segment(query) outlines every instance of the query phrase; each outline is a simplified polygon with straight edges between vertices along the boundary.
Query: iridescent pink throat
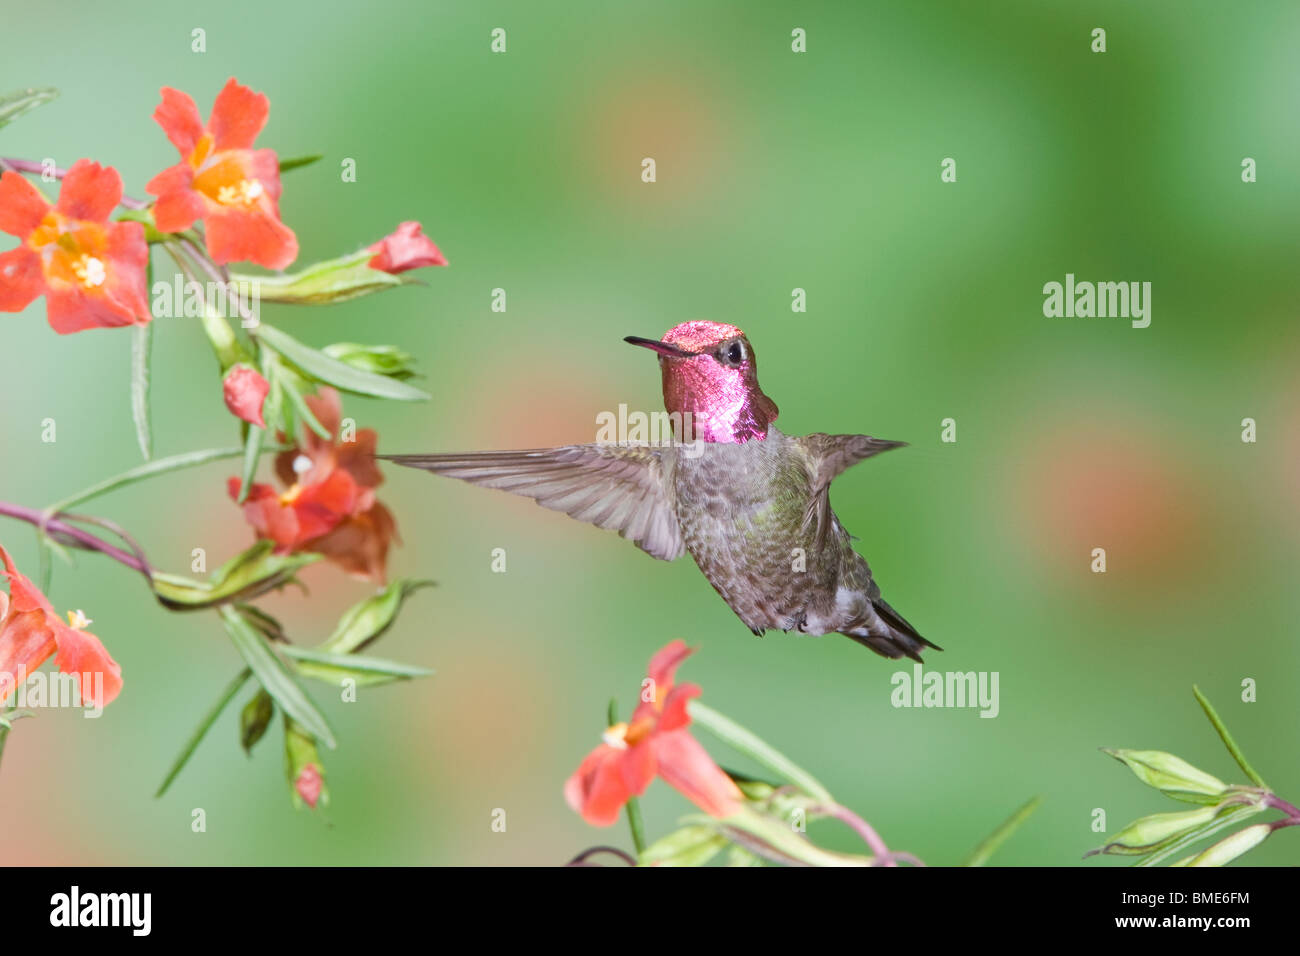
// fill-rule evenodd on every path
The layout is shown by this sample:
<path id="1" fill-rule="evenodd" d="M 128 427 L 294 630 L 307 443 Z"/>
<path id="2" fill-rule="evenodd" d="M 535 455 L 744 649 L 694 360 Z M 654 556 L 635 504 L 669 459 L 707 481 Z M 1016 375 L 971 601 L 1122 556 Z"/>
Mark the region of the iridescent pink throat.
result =
<path id="1" fill-rule="evenodd" d="M 769 424 L 777 418 L 777 405 L 760 390 L 752 367 L 728 368 L 696 361 L 666 358 L 661 360 L 665 406 L 670 413 L 690 414 L 690 429 L 683 427 L 685 439 L 719 443 L 739 443 L 767 438 Z"/>

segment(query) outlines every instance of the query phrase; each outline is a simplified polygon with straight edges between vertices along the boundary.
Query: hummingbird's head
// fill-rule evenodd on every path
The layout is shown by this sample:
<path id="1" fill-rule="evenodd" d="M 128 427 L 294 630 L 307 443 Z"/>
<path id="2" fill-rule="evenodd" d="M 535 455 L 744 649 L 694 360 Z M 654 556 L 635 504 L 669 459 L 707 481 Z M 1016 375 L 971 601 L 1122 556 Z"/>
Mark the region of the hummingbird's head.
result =
<path id="1" fill-rule="evenodd" d="M 673 327 L 659 340 L 628 336 L 624 341 L 654 350 L 659 356 L 662 374 L 664 402 L 668 413 L 680 413 L 692 426 L 685 437 L 714 442 L 739 442 L 766 438 L 769 424 L 777 418 L 777 405 L 762 392 L 757 379 L 756 356 L 743 331 L 733 326 L 709 321 L 690 321 Z"/>

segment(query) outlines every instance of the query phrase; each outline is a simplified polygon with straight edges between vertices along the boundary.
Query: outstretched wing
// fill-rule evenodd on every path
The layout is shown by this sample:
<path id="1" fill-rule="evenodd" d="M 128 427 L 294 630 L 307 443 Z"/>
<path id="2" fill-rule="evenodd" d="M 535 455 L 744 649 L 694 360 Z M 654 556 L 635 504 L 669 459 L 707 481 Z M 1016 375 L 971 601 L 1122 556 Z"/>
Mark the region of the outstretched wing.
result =
<path id="1" fill-rule="evenodd" d="M 621 444 L 587 444 L 530 450 L 421 455 L 384 455 L 376 457 L 476 484 L 530 497 L 543 506 L 606 529 L 614 530 L 656 558 L 670 561 L 684 554 L 684 544 L 665 475 L 661 449 L 648 446 Z"/>
<path id="2" fill-rule="evenodd" d="M 815 433 L 800 439 L 809 463 L 812 480 L 812 492 L 804 518 L 805 528 L 815 522 L 815 546 L 819 552 L 825 544 L 831 522 L 831 510 L 829 502 L 829 488 L 833 479 L 848 468 L 865 459 L 894 448 L 905 446 L 906 442 L 878 439 L 863 435 L 831 435 Z"/>

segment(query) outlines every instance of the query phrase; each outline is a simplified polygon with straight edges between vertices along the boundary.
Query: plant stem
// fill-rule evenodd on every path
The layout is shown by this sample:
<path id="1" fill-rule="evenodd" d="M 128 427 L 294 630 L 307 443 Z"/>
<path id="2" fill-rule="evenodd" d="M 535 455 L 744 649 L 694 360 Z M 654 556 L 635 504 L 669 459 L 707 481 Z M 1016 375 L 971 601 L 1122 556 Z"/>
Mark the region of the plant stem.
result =
<path id="1" fill-rule="evenodd" d="M 1019 808 L 976 847 L 962 865 L 968 867 L 982 867 L 987 861 L 1015 830 L 1019 828 L 1024 822 L 1039 806 L 1042 798 L 1036 795 Z"/>
<path id="2" fill-rule="evenodd" d="M 172 456 L 145 464 L 99 482 L 51 505 L 46 510 L 47 514 L 54 515 L 114 489 L 157 475 L 192 467 L 216 460 L 241 457 L 244 453 L 243 446 L 219 449 L 209 449 Z M 285 450 L 277 446 L 263 449 L 267 451 Z"/>
<path id="3" fill-rule="evenodd" d="M 139 558 L 91 534 L 46 513 L 0 500 L 0 515 L 15 518 L 34 525 L 43 532 L 59 536 L 86 550 L 97 551 L 142 574 L 151 579 L 151 575 L 147 565 Z"/>

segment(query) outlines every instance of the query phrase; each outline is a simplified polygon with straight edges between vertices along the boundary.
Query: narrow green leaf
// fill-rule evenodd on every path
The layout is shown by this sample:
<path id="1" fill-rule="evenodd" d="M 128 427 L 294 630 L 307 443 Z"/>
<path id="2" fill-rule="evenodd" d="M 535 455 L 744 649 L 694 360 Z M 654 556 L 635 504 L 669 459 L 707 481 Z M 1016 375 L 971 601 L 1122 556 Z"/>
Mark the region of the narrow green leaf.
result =
<path id="1" fill-rule="evenodd" d="M 243 466 L 241 474 L 241 484 L 236 503 L 242 505 L 246 500 L 251 490 L 254 478 L 259 461 L 262 443 L 265 431 L 256 425 L 248 424 L 245 441 Z"/>
<path id="2" fill-rule="evenodd" d="M 1266 789 L 1270 789 L 1263 779 L 1248 762 L 1216 711 L 1202 692 L 1194 684 L 1193 689 L 1195 697 L 1218 734 L 1227 749 L 1242 770 L 1256 786 Z"/>
<path id="3" fill-rule="evenodd" d="M 279 172 L 283 173 L 311 165 L 324 158 L 322 154 L 315 154 L 279 160 Z"/>
<path id="4" fill-rule="evenodd" d="M 1165 846 L 1134 864 L 1138 867 L 1151 867 L 1175 855 L 1191 845 L 1199 842 L 1214 834 L 1235 824 L 1239 821 L 1262 812 L 1264 808 L 1251 804 L 1243 804 L 1225 809 L 1212 824 L 1184 836 Z"/>
<path id="5" fill-rule="evenodd" d="M 333 436 L 320 422 L 312 412 L 290 376 L 278 371 L 277 365 L 277 381 L 283 393 L 288 396 L 290 403 L 293 407 L 297 416 L 302 420 L 304 424 L 319 436 L 327 440 L 332 440 Z"/>
<path id="6" fill-rule="evenodd" d="M 337 654 L 290 645 L 281 648 L 285 655 L 293 659 L 298 673 L 336 685 L 346 678 L 353 678 L 363 685 L 430 676 L 435 672 L 430 669 L 377 658 L 366 657 L 350 654 Z"/>
<path id="7" fill-rule="evenodd" d="M 1040 796 L 1034 796 L 1004 821 L 987 837 L 980 843 L 962 865 L 968 867 L 982 867 L 996 851 L 1036 810 L 1043 800 Z"/>
<path id="8" fill-rule="evenodd" d="M 64 512 L 79 504 L 112 490 L 160 474 L 192 467 L 216 460 L 234 458 L 243 455 L 245 449 L 241 446 L 219 449 L 209 449 L 185 453 L 153 461 L 97 483 L 46 508 L 48 515 Z"/>
<path id="9" fill-rule="evenodd" d="M 835 802 L 826 788 L 811 775 L 751 732 L 695 699 L 688 704 L 689 712 L 694 721 L 730 747 L 749 757 L 818 800 L 830 803 Z"/>
<path id="10" fill-rule="evenodd" d="M 397 380 L 358 369 L 332 358 L 317 350 L 300 342 L 273 326 L 262 324 L 253 333 L 264 344 L 274 350 L 311 378 L 353 393 L 402 401 L 422 401 L 431 398 L 428 394 Z"/>
<path id="11" fill-rule="evenodd" d="M 150 416 L 150 364 L 153 329 L 152 323 L 134 326 L 131 343 L 131 405 L 137 440 L 143 457 L 147 462 L 152 456 L 152 434 Z"/>
<path id="12" fill-rule="evenodd" d="M 8 93 L 0 97 L 0 127 L 2 127 L 25 113 L 57 98 L 60 92 L 54 88 L 29 88 Z"/>
<path id="13" fill-rule="evenodd" d="M 247 667 L 234 678 L 214 704 L 204 716 L 195 730 L 184 746 L 155 794 L 155 799 L 162 796 L 188 761 L 205 735 L 251 675 L 251 671 Z"/>
<path id="14" fill-rule="evenodd" d="M 264 636 L 235 609 L 226 604 L 218 610 L 228 632 L 240 653 L 261 684 L 287 714 L 332 750 L 336 745 L 336 741 L 326 719 L 285 664 L 273 652 Z"/>

